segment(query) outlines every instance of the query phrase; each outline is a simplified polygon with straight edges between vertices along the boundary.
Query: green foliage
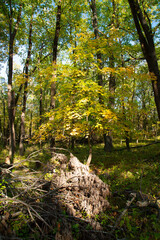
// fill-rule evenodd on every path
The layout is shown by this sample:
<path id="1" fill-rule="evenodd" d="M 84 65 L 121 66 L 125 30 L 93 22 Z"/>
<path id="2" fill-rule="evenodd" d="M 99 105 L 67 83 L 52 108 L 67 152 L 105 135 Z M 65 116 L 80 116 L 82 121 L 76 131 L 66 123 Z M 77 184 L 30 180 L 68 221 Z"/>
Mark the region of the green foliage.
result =
<path id="1" fill-rule="evenodd" d="M 11 225 L 13 230 L 16 234 L 19 237 L 23 237 L 23 238 L 27 237 L 27 236 L 29 233 L 29 229 L 27 223 L 28 219 L 29 221 L 29 216 L 28 216 L 25 214 L 21 213 L 18 217 L 18 218 L 13 221 Z"/>
<path id="2" fill-rule="evenodd" d="M 0 184 L 0 195 L 1 197 L 4 193 L 6 189 L 6 183 L 7 183 L 5 179 L 2 179 L 2 182 Z"/>
<path id="3" fill-rule="evenodd" d="M 93 147 L 93 157 L 91 166 L 96 169 L 102 180 L 109 184 L 113 193 L 121 189 L 120 198 L 111 199 L 115 216 L 110 211 L 109 215 L 97 216 L 103 225 L 112 224 L 116 219 L 116 206 L 121 212 L 128 198 L 124 193 L 126 188 L 142 191 L 156 199 L 158 194 L 159 183 L 159 163 L 155 154 L 159 155 L 159 150 L 155 144 L 147 148 L 133 149 L 129 152 L 125 151 L 119 151 L 106 154 L 103 150 L 103 146 L 94 143 L 103 141 L 103 134 L 110 132 L 113 138 L 114 148 L 118 150 L 122 147 L 127 136 L 130 141 L 130 147 L 135 146 L 135 141 L 140 141 L 148 139 L 158 140 L 160 131 L 151 84 L 155 79 L 153 75 L 149 76 L 146 62 L 142 59 L 143 55 L 129 7 L 128 1 L 117 0 L 111 1 L 96 0 L 98 39 L 93 32 L 93 21 L 88 0 L 61 1 L 62 6 L 61 27 L 59 38 L 57 63 L 53 65 L 53 48 L 55 36 L 57 6 L 58 0 L 54 1 L 36 0 L 38 1 L 18 0 L 11 1 L 3 0 L 0 6 L 0 24 L 1 46 L 0 55 L 3 65 L 8 55 L 9 32 L 13 33 L 16 28 L 18 13 L 22 3 L 22 16 L 15 39 L 13 52 L 14 56 L 13 87 L 16 96 L 20 94 L 15 113 L 16 139 L 18 143 L 19 138 L 20 118 L 22 110 L 23 96 L 19 89 L 25 82 L 24 71 L 15 65 L 17 55 L 21 60 L 21 65 L 25 65 L 28 42 L 28 31 L 32 13 L 33 17 L 32 49 L 29 70 L 28 89 L 23 89 L 28 91 L 25 121 L 25 138 L 26 150 L 26 154 L 23 158 L 15 153 L 15 163 L 23 160 L 29 169 L 41 171 L 42 166 L 38 166 L 38 162 L 45 164 L 50 161 L 51 155 L 45 152 L 38 153 L 38 160 L 36 154 L 31 161 L 25 159 L 32 150 L 38 150 L 44 144 L 49 142 L 51 137 L 55 137 L 56 144 L 68 144 L 73 138 L 77 144 L 82 139 L 95 144 Z M 153 211 L 150 215 L 140 214 L 136 209 L 132 209 L 121 221 L 120 226 L 127 229 L 126 237 L 121 230 L 116 230 L 117 237 L 132 239 L 136 236 L 140 239 L 158 239 L 158 225 Z M 0 90 L 0 141 L 4 145 L 0 147 L 0 158 L 3 163 L 9 151 L 3 148 L 9 143 L 8 127 L 9 123 L 9 115 L 7 107 L 7 81 L 2 75 Z M 158 40 L 160 35 L 159 26 L 159 1 L 144 0 L 139 2 L 146 21 L 153 31 L 157 56 L 159 61 L 160 49 Z M 0 187 L 0 194 L 12 197 L 15 187 L 22 187 L 19 182 L 12 185 L 8 176 L 2 176 Z M 28 215 L 22 214 L 12 226 L 19 237 L 27 235 L 28 228 L 24 218 Z M 81 145 L 75 145 L 75 153 L 81 161 L 86 162 L 88 157 L 89 146 Z M 50 91 L 52 82 L 56 84 L 55 109 L 51 111 L 50 104 Z M 79 224 L 72 225 L 75 239 L 79 237 Z M 115 91 L 111 92 L 110 80 L 113 76 L 115 80 Z M 43 176 L 46 181 L 50 181 L 53 176 L 52 172 Z M 114 106 L 110 107 L 110 98 L 114 99 Z M 34 237 L 39 239 L 40 235 L 37 229 Z M 103 77 L 101 82 L 99 82 L 99 76 Z M 122 145 L 118 144 L 121 139 Z M 11 22 L 11 29 L 8 28 Z M 141 234 L 137 235 L 139 230 Z M 97 57 L 98 53 L 101 57 Z"/>
<path id="4" fill-rule="evenodd" d="M 75 68 L 71 69 L 71 66 L 69 70 L 62 69 L 58 78 L 57 82 L 59 86 L 57 94 L 57 105 L 56 109 L 52 112 L 46 113 L 44 116 L 50 120 L 43 124 L 39 127 L 37 139 L 39 137 L 43 140 L 48 137 L 49 134 L 54 134 L 58 140 L 70 136 L 81 136 L 81 137 L 89 135 L 95 132 L 103 133 L 104 128 L 107 128 L 109 124 L 111 126 L 116 120 L 116 115 L 104 106 L 98 103 L 99 94 L 100 95 L 105 97 L 106 94 L 103 89 L 84 72 Z"/>
<path id="5" fill-rule="evenodd" d="M 79 231 L 79 224 L 77 223 L 78 224 L 73 224 L 72 226 L 72 230 L 73 236 L 75 240 L 79 239 L 80 234 Z"/>

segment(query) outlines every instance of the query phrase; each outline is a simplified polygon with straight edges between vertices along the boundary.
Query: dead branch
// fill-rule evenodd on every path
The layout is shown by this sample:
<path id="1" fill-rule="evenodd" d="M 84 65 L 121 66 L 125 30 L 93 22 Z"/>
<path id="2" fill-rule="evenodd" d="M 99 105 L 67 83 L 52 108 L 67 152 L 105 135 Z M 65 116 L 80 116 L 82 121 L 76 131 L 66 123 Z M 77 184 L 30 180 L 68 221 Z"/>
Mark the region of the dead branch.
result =
<path id="1" fill-rule="evenodd" d="M 7 197 L 5 198 L 0 198 L 0 202 L 8 202 L 17 203 L 22 205 L 25 206 L 28 212 L 31 217 L 32 220 L 34 220 L 33 215 L 34 213 L 34 216 L 45 224 L 48 228 L 52 230 L 52 228 L 39 214 L 34 208 L 33 210 L 33 207 L 29 204 L 21 200 L 13 198 Z"/>
<path id="2" fill-rule="evenodd" d="M 127 201 L 126 206 L 126 207 L 118 218 L 111 232 L 113 234 L 116 229 L 118 226 L 121 220 L 127 212 L 129 208 L 133 202 L 136 198 L 136 193 L 132 193 L 130 194 L 132 197 L 133 198 L 129 201 Z"/>

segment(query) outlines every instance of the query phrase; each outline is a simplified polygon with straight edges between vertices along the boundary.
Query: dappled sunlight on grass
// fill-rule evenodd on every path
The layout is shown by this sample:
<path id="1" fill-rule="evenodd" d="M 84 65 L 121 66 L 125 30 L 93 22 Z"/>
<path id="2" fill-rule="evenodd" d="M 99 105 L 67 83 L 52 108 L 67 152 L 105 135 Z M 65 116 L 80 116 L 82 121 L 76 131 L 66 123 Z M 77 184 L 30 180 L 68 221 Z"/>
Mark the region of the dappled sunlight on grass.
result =
<path id="1" fill-rule="evenodd" d="M 129 151 L 125 150 L 121 151 L 114 151 L 110 153 L 105 153 L 103 149 L 103 144 L 98 144 L 93 147 L 93 158 L 91 163 L 91 167 L 94 171 L 96 169 L 97 174 L 99 174 L 102 179 L 110 185 L 112 191 L 114 191 L 118 188 L 128 188 L 133 189 L 136 191 L 142 191 L 147 193 L 149 192 L 155 196 L 158 194 L 158 189 L 160 186 L 160 167 L 159 162 L 160 156 L 159 143 L 145 147 L 139 148 L 133 148 Z M 75 149 L 74 153 L 81 161 L 85 161 L 87 159 L 89 151 L 88 146 L 84 145 L 80 145 Z M 121 148 L 122 145 L 115 144 L 115 150 Z M 143 145 L 142 141 L 139 145 Z M 144 146 L 145 144 L 148 142 L 144 142 Z M 135 144 L 132 145 L 135 146 Z"/>

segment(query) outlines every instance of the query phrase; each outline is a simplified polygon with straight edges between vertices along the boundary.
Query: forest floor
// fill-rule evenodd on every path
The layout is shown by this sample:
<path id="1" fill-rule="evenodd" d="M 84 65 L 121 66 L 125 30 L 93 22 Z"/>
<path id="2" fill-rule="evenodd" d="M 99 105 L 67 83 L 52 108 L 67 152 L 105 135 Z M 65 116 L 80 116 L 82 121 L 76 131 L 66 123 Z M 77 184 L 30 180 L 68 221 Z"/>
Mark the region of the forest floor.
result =
<path id="1" fill-rule="evenodd" d="M 102 144 L 97 144 L 93 146 L 93 157 L 90 168 L 99 177 L 108 185 L 111 193 L 108 199 L 111 207 L 104 212 L 95 216 L 96 222 L 97 220 L 104 229 L 99 231 L 108 239 L 147 240 L 147 239 L 156 240 L 160 240 L 160 147 L 160 143 L 153 144 L 145 146 L 148 142 L 143 142 L 138 145 L 133 143 L 130 151 L 125 150 L 123 144 L 114 144 L 114 151 L 110 153 L 105 153 Z M 66 213 L 63 207 L 60 209 L 57 205 L 53 206 L 49 198 L 52 196 L 52 202 L 55 197 L 56 191 L 53 187 L 47 193 L 52 175 L 44 170 L 51 158 L 49 151 L 41 150 L 35 145 L 27 146 L 25 156 L 21 157 L 17 154 L 15 155 L 14 168 L 10 166 L 6 169 L 3 164 L 7 155 L 7 149 L 0 148 L 1 177 L 0 186 L 0 239 L 63 239 L 58 233 L 62 227 L 69 221 L 68 229 L 70 228 L 71 235 L 64 239 L 86 239 L 80 231 L 84 231 L 89 234 L 94 231 L 91 226 L 85 222 L 85 213 L 83 219 L 73 218 Z M 89 150 L 87 145 L 82 145 L 78 144 L 72 152 L 83 164 L 87 161 Z M 104 239 L 97 235 L 97 239 Z M 52 192 L 52 195 L 48 195 Z"/>

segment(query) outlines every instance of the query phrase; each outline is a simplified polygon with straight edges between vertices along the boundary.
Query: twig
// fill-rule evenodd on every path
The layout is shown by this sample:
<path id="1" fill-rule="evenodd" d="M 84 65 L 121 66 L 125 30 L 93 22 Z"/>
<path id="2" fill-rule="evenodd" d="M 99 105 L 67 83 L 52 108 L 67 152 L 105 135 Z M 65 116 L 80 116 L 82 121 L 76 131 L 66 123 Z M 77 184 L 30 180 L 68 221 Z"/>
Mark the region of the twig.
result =
<path id="1" fill-rule="evenodd" d="M 133 196 L 131 200 L 126 203 L 126 207 L 119 217 L 118 218 L 111 232 L 111 234 L 114 233 L 114 232 L 118 226 L 120 222 L 120 221 L 122 218 L 127 212 L 130 206 L 135 199 L 136 197 L 136 193 L 131 193 L 131 196 Z"/>
<path id="2" fill-rule="evenodd" d="M 30 210 L 29 213 L 30 215 L 30 211 L 32 211 L 38 220 L 39 219 L 41 221 L 52 230 L 53 230 L 51 226 L 40 216 L 38 212 L 34 209 L 33 208 L 32 206 L 28 204 L 23 201 L 13 198 L 12 198 L 6 197 L 8 198 L 0 198 L 0 202 L 7 201 L 7 202 L 9 201 L 17 203 L 24 205 L 27 209 L 28 212 L 28 208 Z"/>

